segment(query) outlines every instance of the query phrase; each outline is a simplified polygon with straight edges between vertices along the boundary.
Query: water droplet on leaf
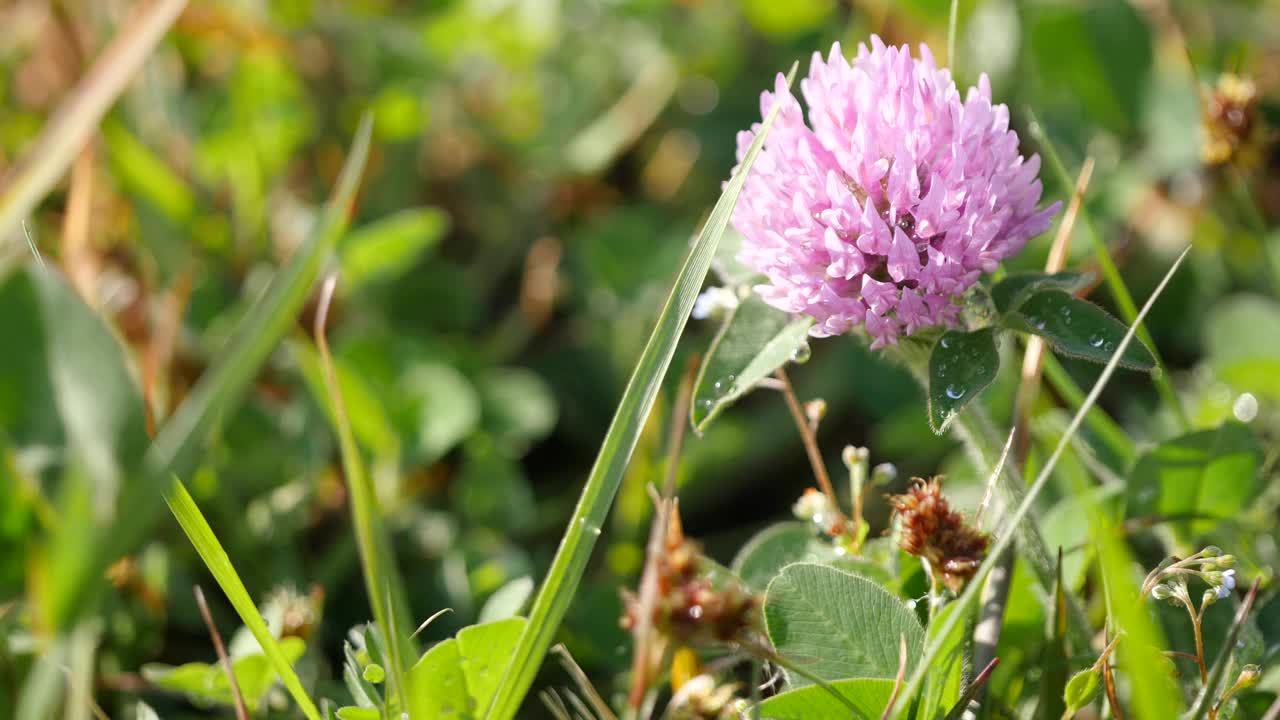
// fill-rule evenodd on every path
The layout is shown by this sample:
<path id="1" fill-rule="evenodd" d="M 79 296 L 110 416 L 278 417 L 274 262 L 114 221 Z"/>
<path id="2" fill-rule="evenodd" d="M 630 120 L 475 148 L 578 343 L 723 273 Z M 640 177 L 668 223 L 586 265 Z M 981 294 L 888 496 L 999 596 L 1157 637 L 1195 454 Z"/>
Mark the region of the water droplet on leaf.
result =
<path id="1" fill-rule="evenodd" d="M 947 386 L 945 389 L 945 393 L 947 397 L 953 400 L 958 400 L 964 397 L 966 393 L 966 388 L 952 384 Z"/>

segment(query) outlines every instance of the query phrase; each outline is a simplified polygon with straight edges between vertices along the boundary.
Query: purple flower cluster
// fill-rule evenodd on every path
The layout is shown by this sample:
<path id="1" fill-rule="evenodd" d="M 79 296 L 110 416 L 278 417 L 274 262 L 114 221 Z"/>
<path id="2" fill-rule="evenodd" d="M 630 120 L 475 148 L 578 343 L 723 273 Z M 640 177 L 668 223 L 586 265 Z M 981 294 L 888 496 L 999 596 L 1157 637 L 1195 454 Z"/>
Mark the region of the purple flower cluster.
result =
<path id="1" fill-rule="evenodd" d="M 1023 159 L 1005 106 L 991 104 L 989 80 L 984 75 L 963 101 L 948 71 L 938 69 L 927 46 L 921 45 L 918 61 L 906 47 L 887 47 L 873 35 L 870 50 L 862 44 L 851 64 L 836 43 L 825 62 L 816 52 L 801 88 L 808 107 L 808 120 L 780 74 L 773 93 L 762 93 L 761 111 L 767 113 L 777 96 L 782 106 L 737 204 L 731 222 L 746 237 L 739 259 L 769 280 L 755 289 L 767 303 L 788 312 L 808 314 L 816 321 L 809 334 L 818 337 L 845 334 L 863 325 L 877 349 L 928 326 L 954 326 L 960 312 L 957 300 L 978 278 L 1046 229 L 1059 205 L 1037 211 L 1041 193 L 1038 155 Z M 738 135 L 738 156 L 741 161 L 760 124 Z"/>

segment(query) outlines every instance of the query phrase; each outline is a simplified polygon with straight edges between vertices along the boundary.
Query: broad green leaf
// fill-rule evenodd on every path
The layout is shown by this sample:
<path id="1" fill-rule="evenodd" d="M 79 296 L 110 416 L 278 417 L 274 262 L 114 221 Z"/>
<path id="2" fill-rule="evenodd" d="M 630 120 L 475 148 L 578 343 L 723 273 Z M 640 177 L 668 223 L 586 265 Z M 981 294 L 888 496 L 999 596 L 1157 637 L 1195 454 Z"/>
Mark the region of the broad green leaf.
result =
<path id="1" fill-rule="evenodd" d="M 1142 456 L 1132 471 L 1128 485 L 1128 517 L 1150 517 L 1185 518 L 1173 523 L 1174 530 L 1188 543 L 1210 531 L 1222 520 L 1239 516 L 1260 490 L 1258 477 L 1263 451 L 1252 431 L 1245 425 L 1231 421 L 1215 429 L 1198 431 L 1169 440 Z M 1203 519 L 1184 519 L 1191 515 L 1208 516 Z"/>
<path id="2" fill-rule="evenodd" d="M 1238 390 L 1255 392 L 1280 402 L 1280 303 L 1262 295 L 1240 294 L 1215 305 L 1204 321 L 1204 345 L 1210 364 L 1222 379 Z"/>
<path id="3" fill-rule="evenodd" d="M 997 376 L 1000 360 L 995 341 L 995 328 L 983 328 L 972 332 L 946 331 L 936 343 L 929 357 L 929 381 L 928 398 L 930 427 L 940 435 L 959 412 L 979 395 Z"/>
<path id="4" fill-rule="evenodd" d="M 371 282 L 396 278 L 409 270 L 443 237 L 449 226 L 448 216 L 441 210 L 434 208 L 407 209 L 353 230 L 342 243 L 340 250 L 343 286 L 346 291 L 352 292 Z"/>
<path id="5" fill-rule="evenodd" d="M 813 324 L 811 318 L 795 318 L 768 305 L 752 292 L 726 317 L 702 364 L 693 394 L 690 417 L 696 431 L 703 432 L 715 416 L 807 347 L 808 328 Z"/>
<path id="6" fill-rule="evenodd" d="M 456 637 L 441 642 L 425 653 L 405 676 L 408 702 L 413 717 L 466 720 L 483 717 L 483 709 L 489 706 L 520 635 L 527 622 L 524 618 L 514 617 L 495 622 L 463 628 Z"/>
<path id="7" fill-rule="evenodd" d="M 534 590 L 534 583 L 531 577 L 525 576 L 508 582 L 496 591 L 487 599 L 478 616 L 478 623 L 483 624 L 509 618 L 517 615 L 523 610 Z"/>
<path id="8" fill-rule="evenodd" d="M 510 666 L 485 717 L 494 720 L 508 720 L 516 715 L 548 650 L 585 571 L 592 550 L 623 479 L 628 464 L 669 367 L 678 342 L 741 191 L 780 107 L 774 103 L 756 136 L 697 237 L 679 271 L 653 331 L 632 374 L 555 557 L 531 608 L 529 621 L 513 653 Z"/>
<path id="9" fill-rule="evenodd" d="M 1042 290 L 1029 295 L 1005 320 L 1006 326 L 1041 336 L 1057 351 L 1067 355 L 1099 363 L 1107 363 L 1126 332 L 1125 326 L 1096 305 L 1059 290 Z M 1155 359 L 1145 345 L 1136 340 L 1127 346 L 1119 361 L 1120 366 L 1147 371 L 1156 368 Z"/>
<path id="10" fill-rule="evenodd" d="M 1066 588 L 1070 592 L 1078 592 L 1084 585 L 1089 567 L 1096 558 L 1096 547 L 1080 538 L 1080 529 L 1089 522 L 1088 508 L 1095 504 L 1106 512 L 1118 515 L 1122 512 L 1124 503 L 1123 488 L 1112 486 L 1091 487 L 1084 495 L 1070 494 L 1060 500 L 1044 514 L 1040 523 L 1048 547 L 1064 549 L 1062 573 Z"/>
<path id="11" fill-rule="evenodd" d="M 730 565 L 730 570 L 746 585 L 756 592 L 763 592 L 785 566 L 798 562 L 829 564 L 837 558 L 834 548 L 828 543 L 823 543 L 816 538 L 814 531 L 808 524 L 797 522 L 783 522 L 768 527 L 760 531 L 741 548 Z"/>
<path id="12" fill-rule="evenodd" d="M 991 296 L 998 312 L 1004 314 L 1017 307 L 1033 293 L 1047 289 L 1055 289 L 1071 292 L 1078 291 L 1088 279 L 1086 275 L 1077 272 L 1065 271 L 1056 273 L 1026 272 L 1012 274 L 995 284 L 991 290 Z"/>
<path id="13" fill-rule="evenodd" d="M 764 700 L 759 706 L 761 720 L 814 720 L 820 718 L 850 718 L 850 709 L 831 695 L 826 689 L 814 685 L 788 691 Z M 860 713 L 857 717 L 873 720 L 879 718 L 893 691 L 894 680 L 873 678 L 858 678 L 836 681 L 831 683 L 835 690 L 853 704 Z"/>
<path id="14" fill-rule="evenodd" d="M 768 634 L 778 652 L 817 676 L 831 681 L 850 678 L 895 678 L 899 665 L 900 637 L 906 637 L 909 670 L 919 658 L 924 642 L 924 631 L 915 615 L 902 600 L 872 581 L 832 567 L 808 563 L 797 563 L 786 567 L 768 586 L 763 607 Z M 808 681 L 792 672 L 787 675 L 792 686 L 808 685 Z"/>

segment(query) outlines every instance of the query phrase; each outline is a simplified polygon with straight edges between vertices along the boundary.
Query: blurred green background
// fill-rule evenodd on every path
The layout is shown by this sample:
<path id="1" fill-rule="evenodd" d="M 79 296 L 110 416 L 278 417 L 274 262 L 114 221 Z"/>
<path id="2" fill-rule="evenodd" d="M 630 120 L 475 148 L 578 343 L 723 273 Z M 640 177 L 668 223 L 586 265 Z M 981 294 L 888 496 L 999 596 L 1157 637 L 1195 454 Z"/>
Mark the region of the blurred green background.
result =
<path id="1" fill-rule="evenodd" d="M 759 119 L 759 94 L 779 72 L 840 40 L 848 52 L 875 31 L 891 43 L 927 43 L 945 60 L 948 4 L 943 0 L 632 0 L 461 0 L 453 2 L 231 0 L 193 3 L 29 228 L 30 240 L 119 331 L 154 420 L 171 413 L 278 264 L 303 238 L 334 180 L 361 112 L 374 113 L 374 148 L 340 257 L 342 275 L 329 328 L 355 433 L 373 468 L 417 620 L 452 607 L 424 636 L 434 641 L 475 620 L 487 597 L 510 580 L 544 573 L 615 406 L 685 249 L 734 163 L 735 133 Z M 1280 431 L 1280 268 L 1270 262 L 1280 238 L 1264 230 L 1280 218 L 1280 159 L 1271 129 L 1280 112 L 1280 3 L 1242 0 L 961 0 L 955 72 L 966 87 L 987 72 L 997 100 L 1007 103 L 1028 152 L 1031 107 L 1073 175 L 1087 155 L 1097 160 L 1086 209 L 1140 303 L 1184 245 L 1194 240 L 1192 258 L 1153 312 L 1150 327 L 1198 427 L 1236 416 L 1270 440 Z M 295 621 L 288 631 L 308 639 L 303 675 L 344 699 L 336 679 L 347 629 L 369 618 L 335 441 L 328 425 L 319 360 L 303 341 L 281 346 L 188 482 L 254 596 Z M 112 714 L 141 694 L 168 718 L 196 711 L 185 698 L 148 689 L 138 670 L 147 662 L 211 661 L 213 655 L 189 588 L 214 584 L 177 526 L 166 515 L 140 549 L 112 567 L 103 607 L 97 697 Z M 724 561 L 759 526 L 789 516 L 790 503 L 813 481 L 781 397 L 764 391 L 747 398 L 687 446 L 680 491 L 685 528 Z M 902 478 L 946 472 L 960 504 L 971 506 L 979 489 L 953 441 L 930 434 L 918 388 L 851 338 L 814 342 L 811 361 L 791 373 L 801 395 L 829 403 L 819 436 L 834 469 L 843 444 L 869 445 L 874 462 L 895 462 Z M 0 5 L 0 170 L 16 160 L 121 23 L 133 3 L 11 0 Z M 661 480 L 671 392 L 656 408 L 562 638 L 603 689 L 628 663 L 617 588 L 635 584 L 650 507 L 644 485 Z M 39 499 L 7 478 L 0 500 L 0 707 L 12 702 L 40 630 L 12 604 L 43 574 Z M 1208 167 L 1202 159 L 1204 101 L 1225 71 L 1253 80 L 1252 127 L 1230 164 Z M 1140 445 L 1175 432 L 1148 380 L 1126 373 L 1101 403 Z M 38 478 L 62 450 L 32 429 L 43 408 L 0 403 L 0 438 L 11 467 Z M 711 341 L 712 324 L 693 321 L 671 375 Z M 1006 362 L 1006 375 L 986 399 L 998 417 L 1007 416 L 1017 365 Z M 1064 421 L 1055 395 L 1043 394 L 1036 431 L 1059 434 Z M 1275 541 L 1250 543 L 1255 570 L 1275 572 Z M 1034 241 L 1013 267 L 1043 267 L 1050 235 Z M 1078 226 L 1071 263 L 1089 270 L 1093 251 Z M 219 594 L 209 593 L 224 634 L 239 624 Z M 1046 198 L 1063 198 L 1066 189 L 1045 171 Z M 89 205 L 76 214 L 70 195 L 87 186 Z M 1086 387 L 1097 369 L 1065 363 Z M 294 341 L 310 333 L 311 306 L 294 329 Z M 882 528 L 886 505 L 878 496 L 871 507 Z M 550 668 L 539 685 L 565 681 Z M 1123 458 L 1100 458 L 1123 474 Z"/>

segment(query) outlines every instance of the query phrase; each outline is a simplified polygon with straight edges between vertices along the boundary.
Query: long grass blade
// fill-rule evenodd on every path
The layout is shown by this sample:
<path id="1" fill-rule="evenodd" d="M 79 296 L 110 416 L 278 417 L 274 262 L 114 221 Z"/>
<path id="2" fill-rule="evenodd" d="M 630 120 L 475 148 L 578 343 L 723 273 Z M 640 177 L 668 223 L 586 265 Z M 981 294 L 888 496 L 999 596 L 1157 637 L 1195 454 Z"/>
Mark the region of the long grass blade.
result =
<path id="1" fill-rule="evenodd" d="M 692 246 L 623 395 L 618 408 L 549 571 L 535 599 L 529 619 L 486 717 L 492 720 L 508 720 L 514 717 L 548 650 L 583 574 L 592 550 L 620 484 L 643 425 L 653 405 L 695 301 L 734 206 L 780 106 L 775 102 L 752 144 Z M 787 82 L 794 76 L 794 66 Z"/>
<path id="2" fill-rule="evenodd" d="M 946 638 L 954 631 L 956 623 L 970 611 L 987 576 L 1016 537 L 1015 529 L 1028 517 L 1033 503 L 1046 485 L 1057 463 L 1087 414 L 1096 401 L 1117 367 L 1121 354 L 1135 336 L 1138 324 L 1146 316 L 1190 251 L 1189 246 L 1179 256 L 1137 315 L 1111 358 L 1040 472 L 1016 509 L 1011 515 L 975 576 L 955 603 L 959 606 L 951 613 L 935 637 Z M 911 700 L 920 689 L 926 674 L 937 658 L 942 646 L 936 642 L 929 645 L 909 680 L 900 702 L 894 704 L 891 718 L 905 718 Z"/>
<path id="3" fill-rule="evenodd" d="M 271 634 L 218 539 L 178 477 L 194 469 L 200 447 L 220 414 L 240 396 L 285 331 L 292 325 L 326 258 L 330 255 L 345 230 L 350 206 L 368 155 L 372 123 L 367 115 L 361 124 L 333 194 L 312 235 L 275 278 L 263 298 L 246 316 L 226 349 L 160 431 L 143 461 L 148 476 L 170 479 L 163 496 L 169 508 L 245 624 L 261 646 L 266 657 L 309 720 L 320 720 L 319 712 Z"/>
<path id="4" fill-rule="evenodd" d="M 225 594 L 242 621 L 259 643 L 267 660 L 275 670 L 308 720 L 322 720 L 319 711 L 303 687 L 300 679 L 284 655 L 249 593 L 240 579 L 229 557 L 184 485 L 176 480 L 171 491 L 165 497 L 171 510 L 203 561 Z"/>
<path id="5" fill-rule="evenodd" d="M 391 662 L 390 675 L 392 688 L 404 698 L 404 674 L 407 669 L 407 628 L 397 625 L 397 618 L 408 618 L 408 606 L 392 547 L 386 533 L 377 496 L 356 443 L 339 384 L 326 333 L 327 315 L 337 282 L 337 274 L 332 274 L 325 279 L 315 320 L 314 335 L 324 371 L 324 382 L 335 412 L 330 415 L 339 440 L 343 468 L 351 497 L 351 511 L 368 597 L 375 621 L 387 639 Z"/>
<path id="6" fill-rule="evenodd" d="M 0 183 L 0 247 L 18 236 L 19 224 L 51 190 L 68 169 L 106 113 L 185 8 L 188 0 L 157 0 L 135 21 L 118 34 L 49 120 L 43 131 L 17 166 Z"/>

